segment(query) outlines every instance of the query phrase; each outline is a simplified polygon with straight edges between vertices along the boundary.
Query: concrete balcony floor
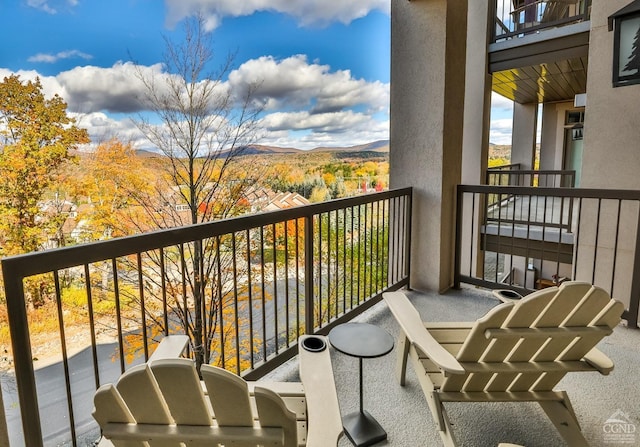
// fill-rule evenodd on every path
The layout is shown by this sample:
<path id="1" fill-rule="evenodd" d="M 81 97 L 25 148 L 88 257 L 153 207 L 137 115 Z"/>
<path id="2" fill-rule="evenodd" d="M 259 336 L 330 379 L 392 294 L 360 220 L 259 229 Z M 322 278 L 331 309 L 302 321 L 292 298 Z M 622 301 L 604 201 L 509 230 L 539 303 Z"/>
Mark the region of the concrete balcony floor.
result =
<path id="1" fill-rule="evenodd" d="M 594 372 L 568 374 L 556 388 L 567 391 L 585 436 L 592 447 L 605 445 L 603 426 L 609 418 L 619 411 L 625 413 L 634 424 L 640 425 L 640 390 L 637 379 L 640 368 L 640 331 L 619 325 L 611 336 L 604 339 L 598 347 L 614 361 L 616 369 L 607 377 Z M 376 418 L 387 432 L 388 439 L 377 444 L 381 446 L 432 447 L 443 445 L 440 437 L 413 369 L 409 365 L 406 386 L 402 388 L 395 380 L 396 348 L 389 355 L 375 359 L 365 359 L 363 364 L 364 384 L 364 408 Z M 566 445 L 537 403 L 448 403 L 447 409 L 454 427 L 454 432 L 461 446 L 487 447 L 496 446 L 502 441 L 534 447 L 549 447 Z M 487 310 L 499 303 L 489 292 L 475 289 L 450 290 L 447 294 L 408 292 L 424 321 L 472 321 L 483 315 Z M 342 415 L 357 411 L 359 402 L 358 359 L 344 355 L 332 349 L 333 367 Z M 355 320 L 369 322 L 385 329 L 396 339 L 399 326 L 382 301 Z M 297 359 L 295 358 L 265 378 L 265 380 L 297 380 Z M 640 429 L 632 442 L 626 445 L 640 445 Z M 346 435 L 340 442 L 339 446 L 352 446 Z"/>

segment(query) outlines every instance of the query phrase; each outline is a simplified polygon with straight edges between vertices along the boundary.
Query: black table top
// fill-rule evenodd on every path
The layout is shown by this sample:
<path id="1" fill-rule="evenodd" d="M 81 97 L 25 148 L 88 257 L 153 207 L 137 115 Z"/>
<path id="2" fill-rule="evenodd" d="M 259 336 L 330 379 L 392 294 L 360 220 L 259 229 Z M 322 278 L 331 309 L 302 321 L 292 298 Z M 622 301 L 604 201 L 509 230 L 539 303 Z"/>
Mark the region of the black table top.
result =
<path id="1" fill-rule="evenodd" d="M 332 346 L 338 351 L 351 356 L 363 358 L 373 358 L 380 357 L 387 354 L 393 349 L 394 343 L 392 336 L 385 330 L 377 326 L 367 323 L 347 323 L 334 327 L 329 334 L 329 340 Z"/>

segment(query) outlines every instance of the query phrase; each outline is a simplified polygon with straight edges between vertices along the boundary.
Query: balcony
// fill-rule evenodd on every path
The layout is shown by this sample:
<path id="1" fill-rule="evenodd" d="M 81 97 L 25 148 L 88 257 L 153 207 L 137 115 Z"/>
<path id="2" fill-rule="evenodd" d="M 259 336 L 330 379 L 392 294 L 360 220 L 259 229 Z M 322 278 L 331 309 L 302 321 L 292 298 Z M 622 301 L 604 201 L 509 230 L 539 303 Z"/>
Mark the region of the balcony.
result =
<path id="1" fill-rule="evenodd" d="M 590 20 L 591 0 L 496 0 L 494 42 L 504 39 L 518 37 L 571 24 Z"/>
<path id="2" fill-rule="evenodd" d="M 492 75 L 492 91 L 520 104 L 573 100 L 575 96 L 586 91 L 589 48 L 591 0 L 496 0 L 495 7 L 494 34 L 490 36 L 489 55 L 489 70 Z"/>
<path id="3" fill-rule="evenodd" d="M 99 436 L 90 414 L 93 392 L 100 384 L 112 381 L 124 370 L 150 356 L 162 334 L 185 332 L 179 313 L 191 315 L 189 322 L 201 317 L 210 336 L 206 347 L 198 352 L 209 362 L 222 366 L 252 380 L 268 375 L 295 377 L 296 338 L 305 333 L 328 333 L 332 327 L 354 318 L 364 318 L 396 334 L 397 328 L 385 305 L 379 302 L 382 292 L 409 286 L 410 272 L 412 190 L 408 188 L 274 212 L 13 257 L 2 260 L 15 368 L 3 377 L 4 404 L 11 446 L 86 445 Z M 597 192 L 563 188 L 537 188 L 518 186 L 459 186 L 456 284 L 471 284 L 443 295 L 413 293 L 425 320 L 473 320 L 498 303 L 486 289 L 508 287 L 527 292 L 531 291 L 512 282 L 506 285 L 483 273 L 480 260 L 488 252 L 479 243 L 485 221 L 479 218 L 480 204 L 493 194 L 505 208 L 519 202 L 517 196 L 557 197 L 582 203 L 604 195 L 618 203 L 629 201 L 639 210 L 640 194 L 621 191 Z M 389 432 L 389 445 L 438 445 L 439 437 L 414 376 L 403 389 L 393 379 L 395 358 L 394 354 L 365 362 L 365 404 Z M 625 405 L 637 392 L 626 378 L 640 366 L 637 348 L 639 333 L 620 326 L 601 348 L 614 359 L 618 370 L 610 377 L 567 377 L 565 383 L 589 439 L 597 446 L 603 422 L 617 410 L 630 411 Z M 527 407 L 505 412 L 506 406 L 466 406 L 454 410 L 461 431 L 458 435 L 472 445 L 493 445 L 507 441 L 546 446 L 558 439 L 552 427 L 539 427 L 544 416 Z M 56 333 L 44 342 L 34 338 L 29 328 L 37 324 L 27 311 L 26 300 L 34 283 L 47 292 L 57 314 Z M 333 352 L 334 368 L 343 414 L 357 407 L 355 360 Z M 637 322 L 638 295 L 631 295 L 625 318 L 632 327 Z M 59 361 L 44 369 L 35 358 L 45 349 Z M 607 258 L 595 252 L 592 274 L 597 280 Z M 202 293 L 204 306 L 194 313 L 196 293 Z M 617 220 L 618 228 L 631 217 L 626 209 Z M 637 246 L 636 233 L 625 239 L 627 246 Z M 513 218 L 498 220 L 499 227 L 514 225 Z M 71 304 L 82 303 L 83 311 L 74 315 Z M 583 224 L 572 224 L 575 236 L 589 234 L 577 231 Z M 206 272 L 206 281 L 197 281 L 197 271 Z M 84 349 L 77 355 L 77 340 L 85 341 Z M 196 338 L 193 324 L 185 330 Z M 73 301 L 68 300 L 70 288 L 75 292 Z M 528 225 L 547 226 L 546 220 Z M 591 406 L 596 399 L 607 406 Z"/>

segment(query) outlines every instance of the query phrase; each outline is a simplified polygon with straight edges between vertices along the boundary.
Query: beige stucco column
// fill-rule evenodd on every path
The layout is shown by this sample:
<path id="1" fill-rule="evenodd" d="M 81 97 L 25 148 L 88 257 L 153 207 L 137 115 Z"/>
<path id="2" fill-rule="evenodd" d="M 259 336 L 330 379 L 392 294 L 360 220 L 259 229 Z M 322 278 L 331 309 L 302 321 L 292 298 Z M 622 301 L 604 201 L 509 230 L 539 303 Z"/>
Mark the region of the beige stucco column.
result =
<path id="1" fill-rule="evenodd" d="M 422 290 L 446 290 L 453 282 L 453 272 L 455 221 L 455 188 L 461 179 L 462 143 L 463 130 L 467 10 L 467 0 L 392 0 L 391 11 L 391 108 L 390 131 L 390 187 L 414 186 L 411 259 L 411 287 Z"/>
<path id="2" fill-rule="evenodd" d="M 487 26 L 489 13 L 489 2 L 481 1 L 471 1 L 468 6 L 468 22 L 465 90 L 464 105 L 462 179 L 462 184 L 483 184 L 488 161 L 489 137 L 491 110 L 491 104 L 492 78 L 488 70 L 488 55 L 487 48 L 489 27 Z"/>
<path id="3" fill-rule="evenodd" d="M 519 163 L 522 170 L 530 170 L 534 168 L 537 124 L 537 116 L 538 104 L 533 103 L 529 104 L 524 104 L 514 103 L 511 158 L 511 164 Z"/>
<path id="4" fill-rule="evenodd" d="M 462 174 L 461 183 L 469 185 L 485 184 L 488 160 L 491 105 L 492 77 L 488 69 L 488 54 L 487 49 L 489 37 L 488 19 L 490 2 L 474 1 L 468 4 L 468 21 L 464 109 L 462 160 Z M 482 248 L 480 238 L 474 236 L 473 229 L 480 227 L 484 212 L 471 200 L 466 200 L 463 209 L 463 219 L 461 239 L 464 247 L 476 246 L 473 250 L 465 250 L 460 260 L 461 273 L 482 276 L 483 264 Z"/>

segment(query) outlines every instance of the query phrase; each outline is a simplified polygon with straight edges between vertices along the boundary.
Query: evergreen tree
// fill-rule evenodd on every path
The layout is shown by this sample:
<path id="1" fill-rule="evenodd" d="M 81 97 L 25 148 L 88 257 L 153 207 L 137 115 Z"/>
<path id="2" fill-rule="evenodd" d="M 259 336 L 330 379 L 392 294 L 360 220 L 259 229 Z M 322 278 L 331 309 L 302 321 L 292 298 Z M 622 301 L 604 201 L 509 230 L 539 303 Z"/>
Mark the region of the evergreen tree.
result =
<path id="1" fill-rule="evenodd" d="M 633 45 L 632 46 L 632 52 L 629 58 L 629 61 L 623 70 L 627 71 L 631 71 L 635 70 L 636 72 L 640 72 L 640 26 L 636 33 Z"/>

